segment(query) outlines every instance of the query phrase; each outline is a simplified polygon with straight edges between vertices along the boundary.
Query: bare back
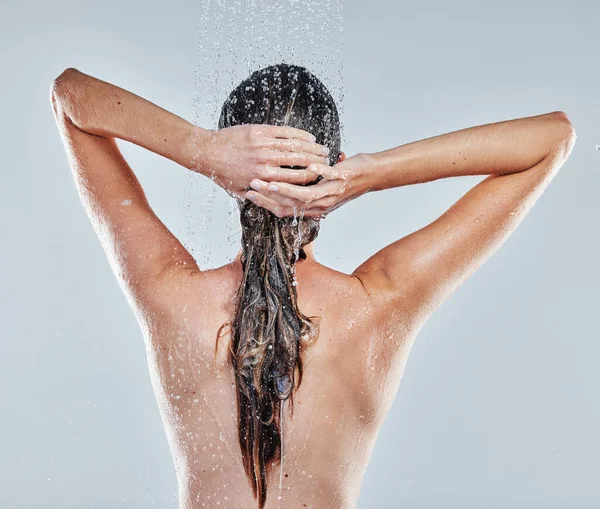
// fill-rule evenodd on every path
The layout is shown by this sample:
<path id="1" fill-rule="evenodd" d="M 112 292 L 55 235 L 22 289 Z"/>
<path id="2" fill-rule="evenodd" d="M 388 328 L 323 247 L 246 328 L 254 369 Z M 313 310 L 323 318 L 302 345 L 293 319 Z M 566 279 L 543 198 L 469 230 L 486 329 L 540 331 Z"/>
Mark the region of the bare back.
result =
<path id="1" fill-rule="evenodd" d="M 283 430 L 283 468 L 276 465 L 269 478 L 267 507 L 301 508 L 306 507 L 355 507 L 363 474 L 378 431 L 390 406 L 397 387 L 408 348 L 407 328 L 403 327 L 401 311 L 390 316 L 390 309 L 375 303 L 358 278 L 328 269 L 312 260 L 298 262 L 297 271 L 299 308 L 307 316 L 321 316 L 319 339 L 303 351 L 304 377 L 294 399 L 293 417 L 287 407 Z M 222 324 L 233 319 L 234 307 L 232 300 L 240 282 L 241 268 L 238 262 L 207 272 L 192 275 L 182 284 L 174 285 L 172 292 L 163 294 L 164 307 L 149 337 L 148 357 L 152 379 L 177 469 L 182 507 L 211 507 L 246 508 L 255 506 L 250 485 L 244 473 L 237 432 L 237 413 L 233 371 L 228 354 L 230 334 L 224 333 L 215 354 L 217 332 Z"/>

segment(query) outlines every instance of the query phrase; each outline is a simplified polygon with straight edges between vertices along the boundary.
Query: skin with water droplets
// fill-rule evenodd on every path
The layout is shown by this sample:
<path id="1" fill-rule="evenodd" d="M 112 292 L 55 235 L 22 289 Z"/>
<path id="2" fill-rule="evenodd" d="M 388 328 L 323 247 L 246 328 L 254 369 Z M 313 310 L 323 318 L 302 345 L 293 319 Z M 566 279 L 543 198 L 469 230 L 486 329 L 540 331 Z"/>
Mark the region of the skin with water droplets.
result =
<path id="1" fill-rule="evenodd" d="M 486 179 L 438 221 L 387 248 L 350 275 L 324 266 L 315 259 L 312 245 L 304 247 L 307 257 L 295 267 L 299 307 L 308 316 L 321 316 L 319 340 L 303 351 L 305 378 L 296 395 L 293 410 L 285 419 L 285 458 L 280 467 L 281 493 L 276 482 L 271 482 L 267 509 L 278 507 L 355 507 L 362 479 L 375 439 L 392 401 L 414 339 L 426 317 L 511 233 L 562 163 L 569 145 L 565 121 L 553 116 L 539 124 L 552 126 L 550 140 L 557 152 L 543 154 L 535 168 L 522 167 L 512 175 Z M 215 270 L 208 269 L 217 251 L 206 248 L 196 257 L 202 272 L 185 261 L 155 281 L 142 278 L 135 280 L 121 269 L 122 283 L 141 293 L 152 282 L 152 290 L 134 304 L 144 334 L 151 378 L 174 461 L 178 484 L 180 509 L 221 506 L 236 509 L 255 506 L 243 468 L 238 446 L 234 383 L 227 333 L 215 346 L 215 339 L 222 324 L 232 320 L 235 294 L 240 285 L 241 269 L 239 258 Z M 219 0 L 211 4 L 206 0 L 204 23 L 221 33 L 220 38 L 206 38 L 208 62 L 197 75 L 201 83 L 210 84 L 207 96 L 200 95 L 211 108 L 217 104 L 223 77 L 239 80 L 230 69 L 220 66 L 223 53 L 240 56 L 232 45 L 223 50 L 223 32 L 232 32 L 238 19 L 249 23 L 249 52 L 268 39 L 266 57 L 271 58 L 271 49 L 302 61 L 302 53 L 291 44 L 299 33 L 312 41 L 316 33 L 334 33 L 335 16 L 319 7 L 310 29 L 290 22 L 286 16 L 295 12 L 313 12 L 315 1 L 293 2 L 294 10 L 256 0 L 227 4 Z M 199 230 L 208 246 L 212 246 L 197 220 L 208 217 L 206 222 L 222 237 L 222 223 L 207 215 L 208 205 L 190 185 L 190 200 L 201 209 L 188 208 L 192 234 Z M 127 259 L 152 254 L 154 245 L 144 251 L 118 253 L 110 261 L 118 268 L 126 267 Z M 439 168 L 469 166 L 477 153 L 453 165 L 441 160 Z M 122 218 L 137 204 L 123 204 L 127 194 L 116 200 Z M 514 158 L 526 137 L 518 135 L 514 150 L 500 150 L 506 156 Z M 397 171 L 397 179 L 417 173 Z M 317 70 L 323 59 L 306 65 Z M 117 224 L 110 233 L 123 236 Z M 255 69 L 256 60 L 242 63 Z M 273 22 L 280 28 L 269 31 Z M 108 247 L 113 239 L 103 239 Z M 273 33 L 278 40 L 268 40 Z"/>

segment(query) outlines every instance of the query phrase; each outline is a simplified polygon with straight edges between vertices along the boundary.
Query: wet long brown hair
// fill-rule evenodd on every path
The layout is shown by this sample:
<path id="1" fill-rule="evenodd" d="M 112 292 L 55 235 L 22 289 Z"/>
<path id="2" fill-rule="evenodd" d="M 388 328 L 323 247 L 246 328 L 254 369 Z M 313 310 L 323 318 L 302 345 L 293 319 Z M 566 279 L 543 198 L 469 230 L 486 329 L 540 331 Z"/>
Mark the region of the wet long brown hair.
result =
<path id="1" fill-rule="evenodd" d="M 237 397 L 239 438 L 245 471 L 250 481 L 259 509 L 266 504 L 268 475 L 273 464 L 281 461 L 282 447 L 280 413 L 285 402 L 293 406 L 293 394 L 302 381 L 302 347 L 316 340 L 318 333 L 318 317 L 306 317 L 298 308 L 295 275 L 295 262 L 306 257 L 302 248 L 314 240 L 319 232 L 319 221 L 312 218 L 280 218 L 246 199 L 239 203 L 242 232 L 242 257 L 243 276 L 237 295 L 235 318 L 231 326 L 231 360 L 234 368 Z M 340 152 L 340 124 L 335 102 L 323 83 L 303 67 L 281 64 L 256 71 L 233 91 L 223 105 L 219 123 L 219 129 L 241 124 L 287 125 L 305 130 L 315 135 L 317 142 L 330 148 L 330 164 L 334 164 Z"/>

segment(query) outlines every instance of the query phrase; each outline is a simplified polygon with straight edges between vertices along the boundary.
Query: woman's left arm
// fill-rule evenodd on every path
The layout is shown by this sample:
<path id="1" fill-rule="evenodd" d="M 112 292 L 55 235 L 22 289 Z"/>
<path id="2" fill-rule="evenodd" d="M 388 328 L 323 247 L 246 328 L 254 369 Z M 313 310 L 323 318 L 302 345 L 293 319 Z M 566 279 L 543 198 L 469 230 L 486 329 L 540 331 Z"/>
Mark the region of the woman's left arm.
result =
<path id="1" fill-rule="evenodd" d="M 323 162 L 323 151 L 310 134 L 292 128 L 269 126 L 239 126 L 218 131 L 204 130 L 130 92 L 73 69 L 67 69 L 52 83 L 51 98 L 54 113 L 82 201 L 116 275 L 128 296 L 138 303 L 153 296 L 164 275 L 178 272 L 182 274 L 199 271 L 193 258 L 153 212 L 135 175 L 120 152 L 115 139 L 119 138 L 136 144 L 170 159 L 187 168 L 208 176 L 232 193 L 243 195 L 253 177 L 259 174 L 270 180 L 283 178 L 300 183 L 315 180 L 317 176 L 304 170 L 285 170 L 279 166 L 306 166 L 312 162 Z"/>

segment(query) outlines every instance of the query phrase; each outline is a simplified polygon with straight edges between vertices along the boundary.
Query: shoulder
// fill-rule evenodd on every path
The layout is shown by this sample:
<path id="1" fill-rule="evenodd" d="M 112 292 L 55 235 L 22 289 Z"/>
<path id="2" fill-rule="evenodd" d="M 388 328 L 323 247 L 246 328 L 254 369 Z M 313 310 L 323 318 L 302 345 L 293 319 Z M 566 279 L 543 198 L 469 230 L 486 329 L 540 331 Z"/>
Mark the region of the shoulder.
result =
<path id="1" fill-rule="evenodd" d="M 159 283 L 155 287 L 151 298 L 147 300 L 141 314 L 145 322 L 156 331 L 162 331 L 161 335 L 170 330 L 184 330 L 188 328 L 196 333 L 206 333 L 217 324 L 218 320 L 227 321 L 233 312 L 235 304 L 234 297 L 241 280 L 241 274 L 229 265 L 205 271 L 173 271 L 164 275 Z"/>

